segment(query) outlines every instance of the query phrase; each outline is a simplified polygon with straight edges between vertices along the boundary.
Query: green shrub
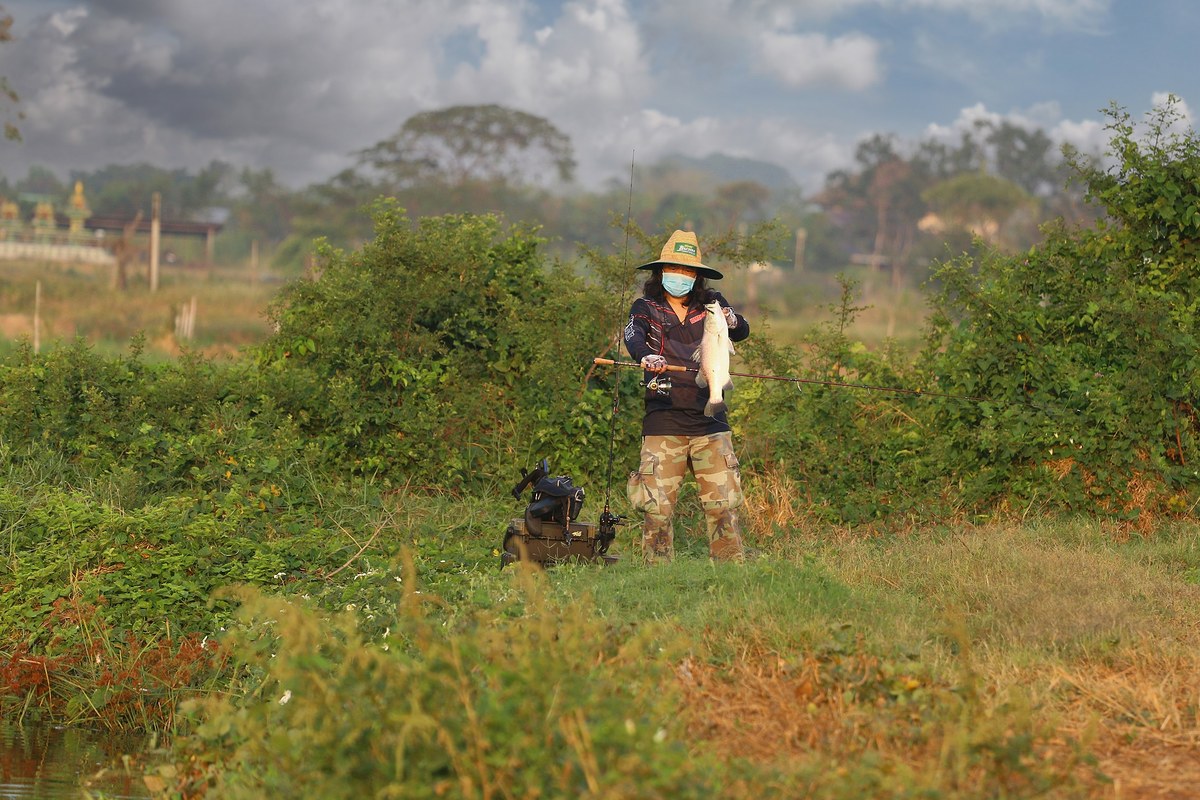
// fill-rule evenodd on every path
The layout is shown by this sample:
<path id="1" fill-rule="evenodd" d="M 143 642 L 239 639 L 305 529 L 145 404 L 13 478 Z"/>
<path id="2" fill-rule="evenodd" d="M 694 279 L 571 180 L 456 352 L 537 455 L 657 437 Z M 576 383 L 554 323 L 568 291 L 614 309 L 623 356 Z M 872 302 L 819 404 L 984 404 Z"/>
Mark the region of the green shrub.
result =
<path id="1" fill-rule="evenodd" d="M 190 744 L 197 756 L 185 793 L 206 790 L 219 797 L 486 797 L 490 796 L 707 797 L 720 793 L 722 768 L 713 759 L 693 755 L 673 714 L 675 698 L 663 689 L 669 664 L 657 654 L 656 629 L 650 625 L 637 634 L 579 615 L 565 615 L 526 584 L 523 613 L 482 612 L 451 627 L 428 619 L 422 611 L 423 595 L 413 591 L 382 644 L 364 640 L 350 617 L 321 618 L 295 604 L 241 592 L 243 623 L 232 643 L 248 675 L 236 692 L 191 704 L 199 725 Z"/>

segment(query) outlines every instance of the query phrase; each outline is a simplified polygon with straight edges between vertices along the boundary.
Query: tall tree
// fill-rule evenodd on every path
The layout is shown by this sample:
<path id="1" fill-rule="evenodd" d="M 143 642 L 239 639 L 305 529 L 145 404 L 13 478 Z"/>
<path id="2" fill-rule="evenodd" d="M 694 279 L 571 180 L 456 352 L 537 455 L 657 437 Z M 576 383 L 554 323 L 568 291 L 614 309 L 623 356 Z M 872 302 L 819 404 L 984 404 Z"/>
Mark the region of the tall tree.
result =
<path id="1" fill-rule="evenodd" d="M 1030 130 L 1006 121 L 992 127 L 986 139 L 993 148 L 996 174 L 1019 186 L 1031 195 L 1040 196 L 1052 193 L 1063 185 L 1069 173 L 1065 160 L 1056 154 L 1053 142 L 1045 132 L 1039 129 Z"/>
<path id="2" fill-rule="evenodd" d="M 1031 243 L 1008 236 L 1008 224 L 1023 210 L 1036 210 L 1037 201 L 1015 183 L 1000 177 L 979 172 L 960 174 L 931 186 L 922 193 L 922 198 L 944 223 L 982 237 L 994 246 L 1002 247 L 1007 245 L 1016 249 Z"/>
<path id="3" fill-rule="evenodd" d="M 408 119 L 396 134 L 358 153 L 360 165 L 369 165 L 378 170 L 399 189 L 432 183 L 454 188 L 477 182 L 506 185 L 534 185 L 544 183 L 547 171 L 563 182 L 573 179 L 575 164 L 570 139 L 544 118 L 494 104 L 473 106 L 459 106 L 419 113 Z"/>

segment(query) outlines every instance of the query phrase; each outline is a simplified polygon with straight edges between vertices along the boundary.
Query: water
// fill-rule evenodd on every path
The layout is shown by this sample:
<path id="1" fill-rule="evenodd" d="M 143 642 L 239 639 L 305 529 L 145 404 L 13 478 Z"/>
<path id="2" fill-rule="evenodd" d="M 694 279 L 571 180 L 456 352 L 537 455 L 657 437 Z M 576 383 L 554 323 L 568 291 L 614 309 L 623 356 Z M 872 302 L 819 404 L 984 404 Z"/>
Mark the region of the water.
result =
<path id="1" fill-rule="evenodd" d="M 127 772 L 122 766 L 121 756 L 145 751 L 148 743 L 141 737 L 46 725 L 14 726 L 0 720 L 0 800 L 57 800 L 64 798 L 79 800 L 86 791 L 95 798 L 150 798 L 142 781 L 141 772 L 137 767 Z"/>

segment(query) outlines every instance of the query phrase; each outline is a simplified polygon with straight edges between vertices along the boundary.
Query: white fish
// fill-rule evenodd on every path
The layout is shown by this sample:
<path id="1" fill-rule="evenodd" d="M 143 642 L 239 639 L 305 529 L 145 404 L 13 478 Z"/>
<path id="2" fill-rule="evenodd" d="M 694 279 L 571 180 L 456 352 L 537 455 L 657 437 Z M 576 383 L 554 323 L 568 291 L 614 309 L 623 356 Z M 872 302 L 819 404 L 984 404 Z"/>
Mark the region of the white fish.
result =
<path id="1" fill-rule="evenodd" d="M 715 301 L 705 305 L 706 314 L 703 335 L 699 349 L 693 355 L 693 360 L 700 364 L 696 380 L 697 387 L 709 389 L 709 398 L 704 408 L 704 414 L 712 418 L 727 408 L 722 394 L 733 389 L 729 371 L 730 354 L 735 352 L 729 337 L 727 320 L 720 304 Z"/>

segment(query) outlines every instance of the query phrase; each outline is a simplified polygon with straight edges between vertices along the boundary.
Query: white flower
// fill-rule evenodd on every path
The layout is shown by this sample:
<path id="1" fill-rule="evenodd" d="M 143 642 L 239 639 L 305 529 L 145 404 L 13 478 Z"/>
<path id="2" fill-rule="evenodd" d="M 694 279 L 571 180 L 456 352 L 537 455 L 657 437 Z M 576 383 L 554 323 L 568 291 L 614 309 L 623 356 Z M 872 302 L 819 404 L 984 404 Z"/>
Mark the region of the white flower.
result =
<path id="1" fill-rule="evenodd" d="M 285 705 L 289 702 L 292 697 L 292 693 L 290 689 L 285 691 L 278 701 L 279 706 Z"/>
<path id="2" fill-rule="evenodd" d="M 665 729 L 659 728 L 656 732 L 653 738 L 654 742 L 660 744 L 666 740 L 667 736 Z"/>

